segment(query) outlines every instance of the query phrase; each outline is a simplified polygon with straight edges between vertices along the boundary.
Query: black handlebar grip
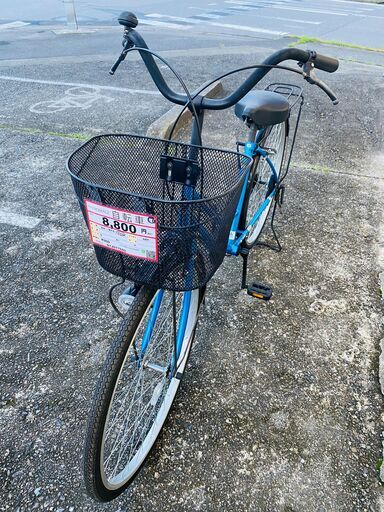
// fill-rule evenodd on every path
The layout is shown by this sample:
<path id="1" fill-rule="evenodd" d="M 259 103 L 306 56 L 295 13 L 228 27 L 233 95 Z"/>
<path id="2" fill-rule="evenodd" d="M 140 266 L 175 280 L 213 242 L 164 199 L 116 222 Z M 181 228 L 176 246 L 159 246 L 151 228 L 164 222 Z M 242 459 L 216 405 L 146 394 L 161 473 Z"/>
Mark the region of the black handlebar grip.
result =
<path id="1" fill-rule="evenodd" d="M 314 64 L 317 69 L 320 69 L 329 73 L 333 73 L 334 72 L 338 69 L 339 65 L 339 61 L 336 59 L 316 53 L 316 56 L 314 60 Z"/>
<path id="2" fill-rule="evenodd" d="M 126 55 L 126 53 L 127 52 L 123 51 L 118 58 L 112 67 L 109 72 L 110 75 L 114 75 L 121 62 L 125 59 Z"/>

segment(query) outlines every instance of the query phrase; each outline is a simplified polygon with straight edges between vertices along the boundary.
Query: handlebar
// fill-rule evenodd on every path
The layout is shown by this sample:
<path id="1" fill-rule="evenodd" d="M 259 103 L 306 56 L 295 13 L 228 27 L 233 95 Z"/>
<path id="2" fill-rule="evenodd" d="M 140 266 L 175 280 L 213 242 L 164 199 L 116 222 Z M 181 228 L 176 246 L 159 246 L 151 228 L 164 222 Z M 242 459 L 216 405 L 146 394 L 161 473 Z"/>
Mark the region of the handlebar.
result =
<path id="1" fill-rule="evenodd" d="M 114 64 L 111 68 L 109 72 L 110 75 L 114 75 L 117 69 L 120 64 L 125 58 L 127 54 L 127 52 L 125 51 L 123 51 L 118 58 Z"/>
<path id="2" fill-rule="evenodd" d="M 314 63 L 316 68 L 324 71 L 330 73 L 336 72 L 339 66 L 339 62 L 338 60 L 328 56 L 326 56 L 316 53 Z"/>
<path id="3" fill-rule="evenodd" d="M 188 97 L 184 94 L 177 93 L 169 87 L 148 48 L 143 38 L 134 28 L 137 24 L 137 18 L 131 13 L 124 12 L 120 15 L 119 22 L 125 27 L 124 34 L 124 50 L 109 73 L 114 74 L 119 64 L 125 57 L 128 50 L 132 47 L 136 47 L 152 79 L 164 97 L 175 104 L 184 105 L 188 104 Z M 318 54 L 310 50 L 304 50 L 297 48 L 286 48 L 275 52 L 264 60 L 262 64 L 268 66 L 273 66 L 287 60 L 296 60 L 303 68 L 304 78 L 310 83 L 318 85 L 331 99 L 333 103 L 337 103 L 336 97 L 326 84 L 317 78 L 312 71 L 314 67 L 330 73 L 338 69 L 339 63 L 336 59 Z M 235 91 L 223 98 L 200 98 L 199 109 L 219 110 L 231 107 L 241 99 L 269 72 L 271 68 L 266 67 L 255 69 L 249 76 Z"/>

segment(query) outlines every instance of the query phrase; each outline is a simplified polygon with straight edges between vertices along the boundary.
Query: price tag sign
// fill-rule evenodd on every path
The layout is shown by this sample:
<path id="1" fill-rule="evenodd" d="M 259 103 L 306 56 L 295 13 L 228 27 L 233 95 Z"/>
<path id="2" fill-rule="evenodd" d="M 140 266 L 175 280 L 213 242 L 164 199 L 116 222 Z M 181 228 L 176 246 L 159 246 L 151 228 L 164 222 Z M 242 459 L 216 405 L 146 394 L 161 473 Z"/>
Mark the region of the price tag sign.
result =
<path id="1" fill-rule="evenodd" d="M 158 227 L 157 218 L 156 216 L 123 210 L 85 199 L 85 206 L 87 218 L 92 244 L 102 247 L 124 254 L 134 257 L 156 262 L 158 261 Z"/>

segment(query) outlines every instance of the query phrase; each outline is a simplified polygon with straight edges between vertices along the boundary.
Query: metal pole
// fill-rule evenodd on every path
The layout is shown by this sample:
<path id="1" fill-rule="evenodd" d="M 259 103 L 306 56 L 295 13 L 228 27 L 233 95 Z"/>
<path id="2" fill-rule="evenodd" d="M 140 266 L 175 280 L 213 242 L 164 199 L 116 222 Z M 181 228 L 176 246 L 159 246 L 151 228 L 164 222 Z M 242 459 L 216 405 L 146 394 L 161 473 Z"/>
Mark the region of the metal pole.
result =
<path id="1" fill-rule="evenodd" d="M 67 25 L 70 29 L 78 30 L 78 26 L 75 7 L 74 0 L 63 0 L 66 9 Z"/>

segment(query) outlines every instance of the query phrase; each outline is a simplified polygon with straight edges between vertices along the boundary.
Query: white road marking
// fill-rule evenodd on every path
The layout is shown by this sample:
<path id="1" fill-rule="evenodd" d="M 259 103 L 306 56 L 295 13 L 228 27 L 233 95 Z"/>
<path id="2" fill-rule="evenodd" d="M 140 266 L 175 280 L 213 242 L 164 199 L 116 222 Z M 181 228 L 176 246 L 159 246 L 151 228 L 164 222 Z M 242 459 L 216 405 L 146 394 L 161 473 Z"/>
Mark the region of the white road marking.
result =
<path id="1" fill-rule="evenodd" d="M 203 18 L 208 20 L 213 19 L 221 19 L 224 15 L 213 14 L 208 12 L 208 13 L 196 15 L 193 16 L 197 17 L 197 15 L 200 19 Z"/>
<path id="2" fill-rule="evenodd" d="M 258 28 L 247 26 L 231 24 L 220 23 L 214 22 L 210 22 L 209 25 L 221 27 L 225 28 L 229 28 L 239 30 L 252 32 L 259 33 L 274 35 L 283 36 L 288 35 L 288 32 L 284 32 L 265 29 Z"/>
<path id="3" fill-rule="evenodd" d="M 213 9 L 204 8 L 193 6 L 188 6 L 189 9 L 197 10 L 202 11 L 209 11 L 209 12 Z M 217 10 L 216 8 L 215 11 Z"/>
<path id="4" fill-rule="evenodd" d="M 39 102 L 31 106 L 29 110 L 34 113 L 45 114 L 51 114 L 73 108 L 78 108 L 84 110 L 89 108 L 96 102 L 100 101 L 107 103 L 114 101 L 111 97 L 100 94 L 100 90 L 99 87 L 91 86 L 89 87 L 72 87 L 66 90 L 64 96 L 58 99 Z"/>
<path id="5" fill-rule="evenodd" d="M 93 84 L 77 83 L 56 81 L 42 80 L 32 79 L 12 76 L 0 75 L 0 80 L 4 80 L 20 82 L 42 84 L 62 86 L 83 87 L 88 87 L 93 86 Z M 130 89 L 126 88 L 109 86 L 96 85 L 94 86 L 99 88 L 103 90 L 112 90 L 125 92 L 134 94 L 155 95 L 160 95 L 160 91 L 156 91 L 137 89 Z"/>
<path id="6" fill-rule="evenodd" d="M 369 18 L 380 19 L 384 19 L 384 16 L 367 15 L 366 15 L 364 15 L 364 18 Z"/>
<path id="7" fill-rule="evenodd" d="M 19 28 L 30 24 L 31 23 L 20 21 L 16 21 L 8 23 L 4 24 L 0 24 L 0 30 L 5 29 Z"/>
<path id="8" fill-rule="evenodd" d="M 41 221 L 41 219 L 35 217 L 22 215 L 16 211 L 12 211 L 4 209 L 0 209 L 0 223 L 5 224 L 13 225 L 13 226 L 31 229 L 35 228 Z"/>
<path id="9" fill-rule="evenodd" d="M 301 9 L 290 7 L 280 7 L 275 1 L 275 5 L 268 5 L 268 8 L 282 9 L 289 10 L 298 10 L 304 12 L 309 12 L 313 13 L 318 14 L 328 13 L 328 11 Z M 348 16 L 363 17 L 379 19 L 384 19 L 384 16 L 379 16 L 367 14 L 363 14 L 355 12 L 353 13 L 348 10 L 348 11 L 341 13 L 331 13 L 337 15 L 344 16 Z M 192 6 L 188 6 L 191 9 L 203 11 L 209 11 L 209 9 Z M 349 0 L 332 0 L 335 1 L 346 2 Z M 272 17 L 266 17 L 273 20 L 278 18 Z M 358 4 L 358 2 L 351 1 L 352 4 Z M 252 4 L 256 7 L 261 7 L 254 4 Z M 323 22 L 318 22 L 316 23 L 320 24 Z M 266 9 L 265 5 L 263 8 Z"/>
<path id="10" fill-rule="evenodd" d="M 228 9 L 233 10 L 247 11 L 255 7 L 252 4 L 250 5 L 239 3 L 234 5 L 232 6 L 234 7 L 228 7 Z"/>
<path id="11" fill-rule="evenodd" d="M 252 7 L 255 8 L 267 8 L 271 5 L 263 5 L 263 1 L 259 4 L 251 1 L 233 0 L 225 0 L 224 4 L 225 3 L 242 6 L 241 5 Z M 291 0 L 284 0 L 276 1 L 278 0 L 274 1 L 273 2 L 274 5 L 279 4 L 287 3 L 291 4 Z"/>
<path id="12" fill-rule="evenodd" d="M 235 28 L 239 30 L 243 30 L 248 31 L 257 32 L 275 35 L 284 35 L 288 33 L 284 32 L 279 32 L 266 29 L 261 29 L 253 27 L 233 25 L 231 24 L 226 24 L 215 22 L 208 21 L 207 24 L 213 26 L 211 25 L 227 28 Z M 191 20 L 187 18 L 168 15 L 156 13 L 152 13 L 146 16 L 158 18 L 166 18 L 172 20 L 185 22 Z M 202 21 L 196 20 L 191 21 L 192 23 L 197 24 Z M 292 19 L 288 21 L 297 21 Z"/>
<path id="13" fill-rule="evenodd" d="M 332 1 L 338 2 L 340 3 L 344 3 L 352 5 L 360 5 L 365 7 L 365 10 L 374 10 L 373 7 L 379 7 L 374 5 L 376 4 L 369 4 L 373 6 L 369 8 L 367 8 L 367 3 L 354 1 L 346 0 L 329 0 Z"/>
<path id="14" fill-rule="evenodd" d="M 367 18 L 380 19 L 384 19 L 384 16 L 380 16 L 367 14 L 364 14 L 350 13 L 351 16 L 358 17 Z"/>
<path id="15" fill-rule="evenodd" d="M 333 8 L 336 8 L 338 12 L 340 12 L 350 14 L 351 12 L 356 13 L 362 13 L 371 12 L 374 10 L 370 8 L 366 9 L 359 7 L 359 5 L 355 6 L 357 2 L 351 2 L 354 4 L 354 8 L 352 10 L 349 4 L 345 4 L 339 3 L 338 5 L 334 5 Z M 317 9 L 319 8 L 321 9 L 325 6 L 320 3 L 318 5 L 316 4 L 311 4 L 311 8 Z"/>
<path id="16" fill-rule="evenodd" d="M 271 20 L 278 20 L 299 23 L 315 25 L 319 25 L 323 22 L 318 21 L 298 20 L 300 19 L 292 18 L 288 18 L 272 16 L 274 17 L 272 18 L 269 16 L 263 16 L 258 13 L 254 15 L 258 18 L 263 18 Z"/>
<path id="17" fill-rule="evenodd" d="M 384 19 L 384 16 L 379 16 L 371 14 L 363 14 L 360 9 L 358 10 L 352 11 L 349 9 L 342 12 L 333 12 L 321 10 L 309 9 L 302 8 L 286 7 L 282 7 L 274 5 L 270 5 L 269 8 L 289 10 L 295 11 L 308 12 L 318 14 L 328 14 L 340 16 L 350 16 L 363 18 L 367 18 Z M 352 3 L 355 4 L 355 2 Z"/>
<path id="18" fill-rule="evenodd" d="M 137 21 L 142 24 L 157 26 L 166 28 L 170 28 L 178 30 L 186 30 L 192 28 L 192 25 L 186 26 L 188 25 L 183 25 L 158 21 L 153 20 L 145 18 L 141 18 Z"/>
<path id="19" fill-rule="evenodd" d="M 236 5 L 242 6 L 246 6 L 259 7 L 258 5 L 253 2 L 238 0 L 225 0 L 225 2 L 224 3 Z"/>
<path id="20" fill-rule="evenodd" d="M 202 23 L 201 22 L 201 20 L 194 19 L 175 16 L 167 15 L 156 13 L 150 13 L 152 14 L 148 14 L 144 15 L 147 17 L 154 18 L 164 18 L 176 21 L 185 22 L 196 24 Z"/>
<path id="21" fill-rule="evenodd" d="M 349 16 L 349 14 L 336 12 L 332 11 L 322 10 L 318 10 L 310 9 L 281 6 L 270 5 L 268 8 L 280 9 L 283 10 L 296 11 L 313 13 L 318 14 L 328 14 L 340 16 Z"/>

